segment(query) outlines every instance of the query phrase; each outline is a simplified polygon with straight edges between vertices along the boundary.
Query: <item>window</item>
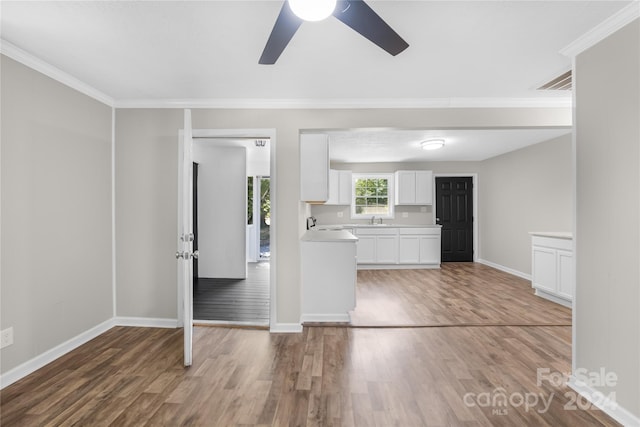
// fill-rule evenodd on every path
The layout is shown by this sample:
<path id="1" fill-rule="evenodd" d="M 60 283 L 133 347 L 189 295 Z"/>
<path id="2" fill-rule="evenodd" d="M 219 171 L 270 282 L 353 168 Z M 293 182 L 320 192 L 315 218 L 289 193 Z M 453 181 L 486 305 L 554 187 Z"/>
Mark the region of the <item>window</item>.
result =
<path id="1" fill-rule="evenodd" d="M 351 209 L 351 218 L 370 218 L 374 216 L 377 218 L 394 218 L 393 205 L 393 174 L 353 174 L 353 185 Z"/>

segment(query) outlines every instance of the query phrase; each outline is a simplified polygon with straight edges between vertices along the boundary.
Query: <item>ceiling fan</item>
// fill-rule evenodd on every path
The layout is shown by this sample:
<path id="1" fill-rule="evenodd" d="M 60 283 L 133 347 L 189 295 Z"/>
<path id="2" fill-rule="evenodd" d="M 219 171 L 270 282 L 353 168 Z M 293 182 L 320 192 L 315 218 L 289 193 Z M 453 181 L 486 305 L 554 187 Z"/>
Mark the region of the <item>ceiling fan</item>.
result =
<path id="1" fill-rule="evenodd" d="M 304 20 L 317 21 L 332 15 L 345 24 L 375 44 L 394 56 L 405 50 L 409 45 L 374 11 L 362 0 L 285 0 L 259 61 L 259 64 L 274 64 L 286 47 Z M 308 12 L 304 9 L 305 5 L 315 7 L 319 14 L 314 16 L 313 11 Z"/>

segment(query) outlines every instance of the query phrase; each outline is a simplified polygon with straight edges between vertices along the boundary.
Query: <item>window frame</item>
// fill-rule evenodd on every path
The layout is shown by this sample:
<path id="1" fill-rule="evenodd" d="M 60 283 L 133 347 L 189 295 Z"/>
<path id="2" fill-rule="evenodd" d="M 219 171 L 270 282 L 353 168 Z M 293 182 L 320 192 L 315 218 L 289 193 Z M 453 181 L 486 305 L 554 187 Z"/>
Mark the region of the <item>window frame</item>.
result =
<path id="1" fill-rule="evenodd" d="M 372 216 L 383 219 L 394 219 L 395 217 L 394 192 L 395 186 L 393 173 L 352 173 L 352 180 L 351 187 L 352 187 L 350 211 L 351 215 L 351 219 L 371 219 Z M 356 213 L 356 181 L 360 179 L 387 179 L 387 189 L 388 209 L 388 213 L 383 215 L 379 214 L 374 215 L 370 214 L 360 214 Z"/>

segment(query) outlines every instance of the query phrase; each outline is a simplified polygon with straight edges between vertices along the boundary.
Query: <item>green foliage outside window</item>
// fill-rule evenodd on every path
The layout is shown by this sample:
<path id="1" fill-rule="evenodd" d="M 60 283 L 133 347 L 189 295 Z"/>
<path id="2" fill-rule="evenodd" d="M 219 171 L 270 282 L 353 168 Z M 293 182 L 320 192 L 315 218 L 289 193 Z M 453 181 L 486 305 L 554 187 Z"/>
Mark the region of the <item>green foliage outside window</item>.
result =
<path id="1" fill-rule="evenodd" d="M 365 215 L 389 215 L 389 200 L 388 196 L 389 192 L 388 186 L 389 182 L 387 178 L 367 178 L 365 179 L 356 179 L 355 184 L 355 213 Z"/>

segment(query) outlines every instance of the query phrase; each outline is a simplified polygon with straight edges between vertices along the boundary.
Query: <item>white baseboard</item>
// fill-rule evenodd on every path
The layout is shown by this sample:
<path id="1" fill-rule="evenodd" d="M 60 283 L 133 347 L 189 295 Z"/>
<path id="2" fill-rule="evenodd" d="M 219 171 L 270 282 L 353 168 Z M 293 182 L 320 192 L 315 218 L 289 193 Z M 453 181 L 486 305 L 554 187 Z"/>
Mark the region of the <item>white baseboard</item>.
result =
<path id="1" fill-rule="evenodd" d="M 305 314 L 301 316 L 301 323 L 308 322 L 329 322 L 333 323 L 342 322 L 350 322 L 350 317 L 348 313 L 338 313 L 336 314 Z"/>
<path id="2" fill-rule="evenodd" d="M 531 281 L 531 275 L 519 271 L 493 262 L 482 259 L 478 259 L 477 262 L 479 263 L 496 269 L 516 276 Z"/>
<path id="3" fill-rule="evenodd" d="M 411 269 L 440 269 L 442 264 L 357 264 L 357 270 L 388 270 Z"/>
<path id="4" fill-rule="evenodd" d="M 270 333 L 301 333 L 303 329 L 302 325 L 299 323 L 278 323 L 270 325 Z"/>
<path id="5" fill-rule="evenodd" d="M 163 318 L 154 318 L 132 317 L 114 317 L 114 326 L 146 327 L 161 328 L 177 328 L 177 319 Z"/>
<path id="6" fill-rule="evenodd" d="M 623 425 L 629 427 L 635 427 L 640 426 L 640 418 L 619 405 L 616 401 L 612 400 L 607 396 L 581 381 L 572 375 L 567 383 L 567 385 L 595 406 Z"/>
<path id="7" fill-rule="evenodd" d="M 110 329 L 115 326 L 115 319 L 112 318 L 68 340 L 8 371 L 0 376 L 0 390 L 23 378 L 57 359 Z"/>

